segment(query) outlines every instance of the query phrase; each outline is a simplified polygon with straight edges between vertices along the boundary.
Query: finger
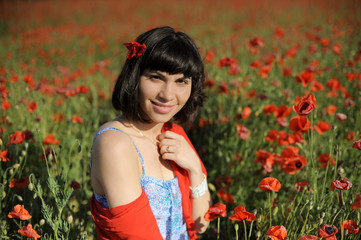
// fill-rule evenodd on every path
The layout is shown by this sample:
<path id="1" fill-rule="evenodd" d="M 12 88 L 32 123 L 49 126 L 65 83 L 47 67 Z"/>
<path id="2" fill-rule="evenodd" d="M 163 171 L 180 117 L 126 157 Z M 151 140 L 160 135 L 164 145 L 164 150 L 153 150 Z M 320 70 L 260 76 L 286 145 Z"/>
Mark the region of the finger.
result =
<path id="1" fill-rule="evenodd" d="M 158 136 L 158 138 L 160 141 L 164 139 L 178 139 L 181 135 L 178 134 L 171 131 L 166 131 L 162 133 Z"/>
<path id="2" fill-rule="evenodd" d="M 162 148 L 163 146 L 167 146 L 171 145 L 175 146 L 179 145 L 178 141 L 177 140 L 169 139 L 163 139 L 163 140 L 159 142 L 159 147 Z"/>
<path id="3" fill-rule="evenodd" d="M 160 150 L 161 154 L 170 153 L 174 153 L 176 149 L 175 150 L 175 146 L 171 145 L 162 145 L 164 146 L 160 147 Z"/>
<path id="4" fill-rule="evenodd" d="M 167 152 L 162 154 L 162 159 L 167 160 L 171 160 L 175 162 L 177 161 L 175 161 L 176 157 L 176 154 L 171 152 Z"/>

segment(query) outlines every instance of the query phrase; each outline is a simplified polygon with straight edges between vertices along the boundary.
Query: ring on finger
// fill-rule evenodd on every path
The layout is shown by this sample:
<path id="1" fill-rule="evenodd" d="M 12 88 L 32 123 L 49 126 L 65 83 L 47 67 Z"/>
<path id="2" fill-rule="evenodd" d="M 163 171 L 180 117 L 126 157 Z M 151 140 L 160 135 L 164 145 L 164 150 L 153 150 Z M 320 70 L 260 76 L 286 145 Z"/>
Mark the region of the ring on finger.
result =
<path id="1" fill-rule="evenodd" d="M 170 146 L 167 146 L 166 151 L 169 152 L 170 152 Z"/>

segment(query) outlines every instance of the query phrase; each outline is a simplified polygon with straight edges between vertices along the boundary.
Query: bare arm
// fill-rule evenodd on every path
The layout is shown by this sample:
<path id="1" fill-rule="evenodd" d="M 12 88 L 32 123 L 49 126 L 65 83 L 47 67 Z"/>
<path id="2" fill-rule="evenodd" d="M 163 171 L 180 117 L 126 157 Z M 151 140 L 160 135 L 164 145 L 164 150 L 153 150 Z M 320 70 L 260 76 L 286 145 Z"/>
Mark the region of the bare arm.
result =
<path id="1" fill-rule="evenodd" d="M 92 184 L 95 192 L 100 193 L 105 193 L 108 202 L 109 208 L 112 208 L 129 203 L 137 199 L 141 195 L 142 191 L 139 180 L 138 160 L 138 156 L 129 137 L 123 133 L 114 131 L 107 131 L 98 136 L 94 143 L 92 153 L 92 160 L 93 162 L 91 171 L 92 175 Z"/>

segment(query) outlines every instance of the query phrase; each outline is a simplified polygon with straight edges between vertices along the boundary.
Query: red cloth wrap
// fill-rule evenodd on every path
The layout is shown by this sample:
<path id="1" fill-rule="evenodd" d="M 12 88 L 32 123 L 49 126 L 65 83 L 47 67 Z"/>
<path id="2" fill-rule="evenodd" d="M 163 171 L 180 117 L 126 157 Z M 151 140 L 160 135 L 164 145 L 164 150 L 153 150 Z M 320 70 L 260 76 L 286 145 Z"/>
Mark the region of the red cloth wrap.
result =
<path id="1" fill-rule="evenodd" d="M 143 189 L 141 196 L 132 202 L 124 205 L 109 209 L 104 208 L 96 201 L 94 194 L 91 199 L 90 204 L 91 213 L 96 226 L 97 236 L 98 240 L 118 239 L 141 240 L 150 239 L 155 240 L 162 239 L 156 220 L 153 214 L 147 197 Z M 192 214 L 192 202 L 188 172 L 180 167 L 172 161 L 171 162 L 172 167 L 175 174 L 178 179 L 180 190 L 182 194 L 182 201 L 183 213 L 187 228 L 189 237 L 190 240 L 198 239 L 195 229 L 195 223 Z M 162 129 L 162 132 L 169 130 L 183 136 L 190 145 L 195 151 L 194 147 L 190 141 L 182 127 L 173 123 L 165 123 Z M 203 173 L 207 175 L 206 170 L 200 159 Z"/>

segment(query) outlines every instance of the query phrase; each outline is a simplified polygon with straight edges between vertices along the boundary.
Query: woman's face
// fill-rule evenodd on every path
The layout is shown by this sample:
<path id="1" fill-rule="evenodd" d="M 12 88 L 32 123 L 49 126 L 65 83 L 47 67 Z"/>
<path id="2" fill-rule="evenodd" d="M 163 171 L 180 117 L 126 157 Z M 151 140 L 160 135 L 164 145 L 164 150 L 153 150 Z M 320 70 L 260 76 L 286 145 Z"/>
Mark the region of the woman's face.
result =
<path id="1" fill-rule="evenodd" d="M 163 123 L 169 121 L 176 113 L 180 111 L 190 97 L 192 84 L 192 78 L 184 78 L 184 74 L 169 74 L 165 72 L 149 70 L 143 73 L 140 78 L 139 93 L 139 102 L 142 109 L 147 118 L 153 122 L 158 123 Z"/>

